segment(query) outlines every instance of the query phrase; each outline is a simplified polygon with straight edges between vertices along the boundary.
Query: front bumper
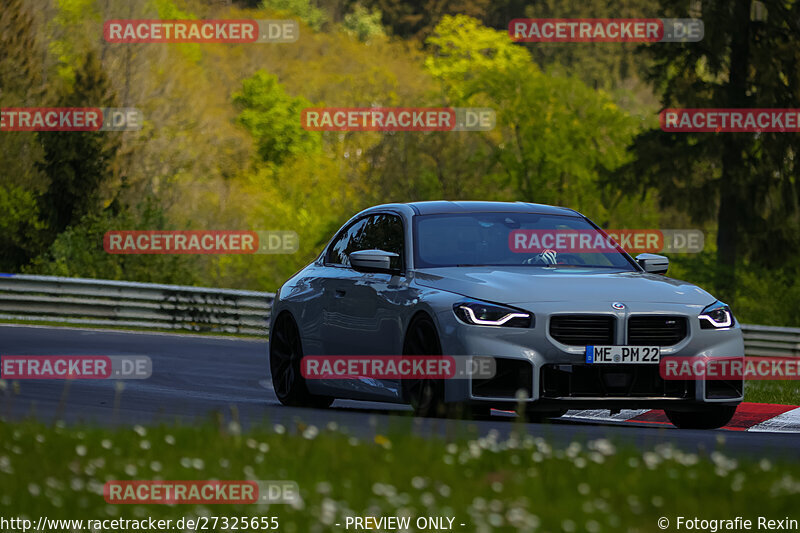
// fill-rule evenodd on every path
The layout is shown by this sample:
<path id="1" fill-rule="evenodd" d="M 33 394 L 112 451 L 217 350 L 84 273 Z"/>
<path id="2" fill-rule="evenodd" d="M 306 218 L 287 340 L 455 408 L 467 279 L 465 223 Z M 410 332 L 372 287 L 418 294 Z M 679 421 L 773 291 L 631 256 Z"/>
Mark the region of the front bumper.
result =
<path id="1" fill-rule="evenodd" d="M 436 316 L 444 354 L 456 356 L 491 356 L 496 358 L 497 374 L 492 380 L 461 379 L 448 381 L 445 385 L 445 400 L 449 402 L 466 402 L 491 405 L 500 408 L 512 408 L 521 401 L 529 404 L 527 409 L 607 409 L 640 408 L 681 410 L 695 408 L 698 404 L 737 405 L 743 400 L 743 384 L 741 380 L 728 381 L 706 380 L 664 380 L 659 373 L 659 365 L 607 365 L 585 364 L 585 347 L 562 344 L 550 335 L 550 320 L 554 315 L 595 313 L 615 317 L 614 345 L 625 345 L 628 337 L 627 324 L 630 316 L 681 316 L 687 319 L 687 332 L 685 338 L 673 345 L 661 347 L 662 359 L 672 357 L 744 357 L 744 343 L 739 325 L 723 330 L 701 329 L 697 316 L 703 307 L 680 304 L 659 304 L 655 313 L 652 304 L 629 304 L 624 311 L 613 310 L 609 304 L 577 304 L 565 302 L 548 302 L 546 313 L 541 304 L 523 306 L 535 314 L 535 326 L 526 329 L 467 325 L 458 320 L 451 311 L 443 311 Z"/>

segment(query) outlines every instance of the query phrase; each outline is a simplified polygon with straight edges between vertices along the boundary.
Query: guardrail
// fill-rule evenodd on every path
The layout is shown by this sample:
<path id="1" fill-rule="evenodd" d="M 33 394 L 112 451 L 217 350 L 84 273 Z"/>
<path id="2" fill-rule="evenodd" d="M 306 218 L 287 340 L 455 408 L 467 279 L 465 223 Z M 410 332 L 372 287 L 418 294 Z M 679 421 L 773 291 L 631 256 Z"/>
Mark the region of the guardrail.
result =
<path id="1" fill-rule="evenodd" d="M 800 357 L 800 328 L 777 327 L 757 325 L 748 325 L 742 324 L 746 355 L 751 356 L 792 357 Z"/>
<path id="2" fill-rule="evenodd" d="M 132 282 L 43 276 L 0 274 L 0 319 L 68 323 L 91 325 L 235 333 L 249 335 L 266 335 L 274 293 Z"/>
<path id="3" fill-rule="evenodd" d="M 88 279 L 25 275 L 0 274 L 0 319 L 84 324 L 89 325 L 236 333 L 248 335 L 267 335 L 274 293 L 251 291 Z M 775 327 L 742 324 L 746 354 L 752 356 L 800 357 L 800 328 Z"/>

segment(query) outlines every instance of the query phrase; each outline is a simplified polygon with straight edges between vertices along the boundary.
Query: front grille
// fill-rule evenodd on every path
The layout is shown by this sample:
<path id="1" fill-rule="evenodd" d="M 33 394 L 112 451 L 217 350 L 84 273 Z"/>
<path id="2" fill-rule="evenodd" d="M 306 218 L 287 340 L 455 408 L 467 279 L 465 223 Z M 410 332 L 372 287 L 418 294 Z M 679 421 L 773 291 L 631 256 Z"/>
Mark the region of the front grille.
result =
<path id="1" fill-rule="evenodd" d="M 628 345 L 639 346 L 672 346 L 683 340 L 687 335 L 687 322 L 686 317 L 676 316 L 633 316 L 628 319 Z"/>
<path id="2" fill-rule="evenodd" d="M 581 346 L 592 345 L 614 345 L 615 325 L 615 317 L 608 315 L 555 315 L 550 318 L 550 335 L 557 341 L 567 345 Z"/>
<path id="3" fill-rule="evenodd" d="M 663 380 L 659 372 L 659 365 L 580 365 L 548 364 L 541 368 L 540 377 L 541 397 L 549 399 L 570 398 L 624 397 L 628 398 L 694 398 L 694 381 Z"/>

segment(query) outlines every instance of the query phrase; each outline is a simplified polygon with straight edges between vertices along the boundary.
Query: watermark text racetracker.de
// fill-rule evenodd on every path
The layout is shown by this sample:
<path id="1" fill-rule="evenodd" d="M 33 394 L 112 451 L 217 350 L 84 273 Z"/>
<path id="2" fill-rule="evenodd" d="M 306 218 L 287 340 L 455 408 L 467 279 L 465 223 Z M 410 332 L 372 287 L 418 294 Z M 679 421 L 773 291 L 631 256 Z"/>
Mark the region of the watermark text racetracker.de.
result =
<path id="1" fill-rule="evenodd" d="M 445 107 L 441 108 L 431 107 L 371 107 L 335 108 L 306 108 L 301 111 L 301 126 L 308 131 L 398 131 L 440 132 L 453 131 L 488 131 L 494 129 L 496 122 L 495 110 L 488 108 L 455 108 Z"/>
<path id="2" fill-rule="evenodd" d="M 295 481 L 287 480 L 114 480 L 104 483 L 103 494 L 105 501 L 110 504 L 167 504 L 171 505 L 190 504 L 299 504 L 301 500 L 298 485 Z"/>
<path id="3" fill-rule="evenodd" d="M 516 253 L 539 253 L 549 249 L 561 253 L 607 253 L 616 251 L 619 246 L 629 253 L 700 253 L 704 247 L 704 235 L 702 231 L 693 229 L 673 230 L 635 229 L 579 230 L 558 229 L 528 230 L 510 230 L 508 238 L 509 249 Z"/>
<path id="4" fill-rule="evenodd" d="M 297 233 L 293 231 L 188 230 L 184 231 L 132 230 L 116 230 L 105 233 L 103 241 L 104 250 L 110 254 L 293 254 L 299 249 L 299 239 Z"/>
<path id="5" fill-rule="evenodd" d="M 668 380 L 800 380 L 800 359 L 785 357 L 750 356 L 744 357 L 708 357 L 686 356 L 668 356 L 659 361 L 661 378 Z"/>
<path id="6" fill-rule="evenodd" d="M 755 133 L 795 133 L 800 132 L 800 109 L 794 108 L 693 108 L 677 109 L 669 108 L 662 110 L 659 114 L 659 120 L 662 131 L 669 132 L 732 132 Z"/>
<path id="7" fill-rule="evenodd" d="M 141 111 L 135 108 L 66 107 L 16 107 L 12 108 L 0 108 L 0 131 L 13 132 L 27 132 L 31 131 L 54 132 L 135 131 L 141 130 L 143 126 L 143 115 Z"/>
<path id="8" fill-rule="evenodd" d="M 393 380 L 406 379 L 490 379 L 496 374 L 496 360 L 490 356 L 456 356 L 434 355 L 427 356 L 395 355 L 373 356 L 339 355 L 317 356 L 304 356 L 301 362 L 301 375 L 307 379 L 389 379 Z"/>
<path id="9" fill-rule="evenodd" d="M 187 20 L 115 19 L 106 21 L 104 25 L 104 40 L 109 43 L 125 43 L 129 44 L 142 43 L 226 43 L 230 44 L 249 43 L 290 43 L 299 40 L 299 25 L 297 21 L 288 19 L 274 20 Z"/>
<path id="10" fill-rule="evenodd" d="M 152 362 L 149 356 L 142 355 L 109 356 L 103 355 L 1 355 L 0 360 L 0 378 L 11 380 L 26 380 L 30 379 L 45 380 L 60 380 L 147 379 L 152 375 Z"/>
<path id="11" fill-rule="evenodd" d="M 572 19 L 563 18 L 543 19 L 520 19 L 511 20 L 508 27 L 509 37 L 518 42 L 695 42 L 702 41 L 704 34 L 704 25 L 701 19 L 670 19 L 648 18 L 619 19 L 613 18 L 594 18 Z"/>

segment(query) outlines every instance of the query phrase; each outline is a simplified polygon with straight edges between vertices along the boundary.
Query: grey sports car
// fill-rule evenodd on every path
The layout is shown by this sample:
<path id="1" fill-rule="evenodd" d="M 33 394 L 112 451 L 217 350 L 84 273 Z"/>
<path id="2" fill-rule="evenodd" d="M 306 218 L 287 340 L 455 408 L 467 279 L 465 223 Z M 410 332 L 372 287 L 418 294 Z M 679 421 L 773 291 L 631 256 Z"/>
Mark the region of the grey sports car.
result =
<path id="1" fill-rule="evenodd" d="M 672 424 L 682 428 L 718 428 L 728 423 L 743 398 L 743 381 L 737 378 L 709 379 L 704 375 L 671 380 L 663 374 L 664 361 L 692 358 L 744 358 L 742 331 L 728 307 L 697 286 L 666 277 L 668 258 L 644 253 L 634 259 L 617 245 L 596 250 L 530 247 L 520 251 L 512 245 L 529 237 L 557 232 L 607 235 L 591 221 L 573 209 L 526 203 L 435 201 L 375 206 L 355 215 L 335 235 L 316 260 L 294 275 L 277 291 L 272 312 L 269 352 L 274 391 L 285 405 L 327 407 L 336 398 L 409 403 L 421 417 L 452 413 L 487 414 L 491 408 L 518 410 L 532 421 L 563 415 L 568 409 L 664 409 Z M 431 357 L 444 355 L 454 358 L 493 357 L 493 374 L 447 378 L 351 376 L 347 379 L 308 379 L 300 365 L 308 356 Z"/>

